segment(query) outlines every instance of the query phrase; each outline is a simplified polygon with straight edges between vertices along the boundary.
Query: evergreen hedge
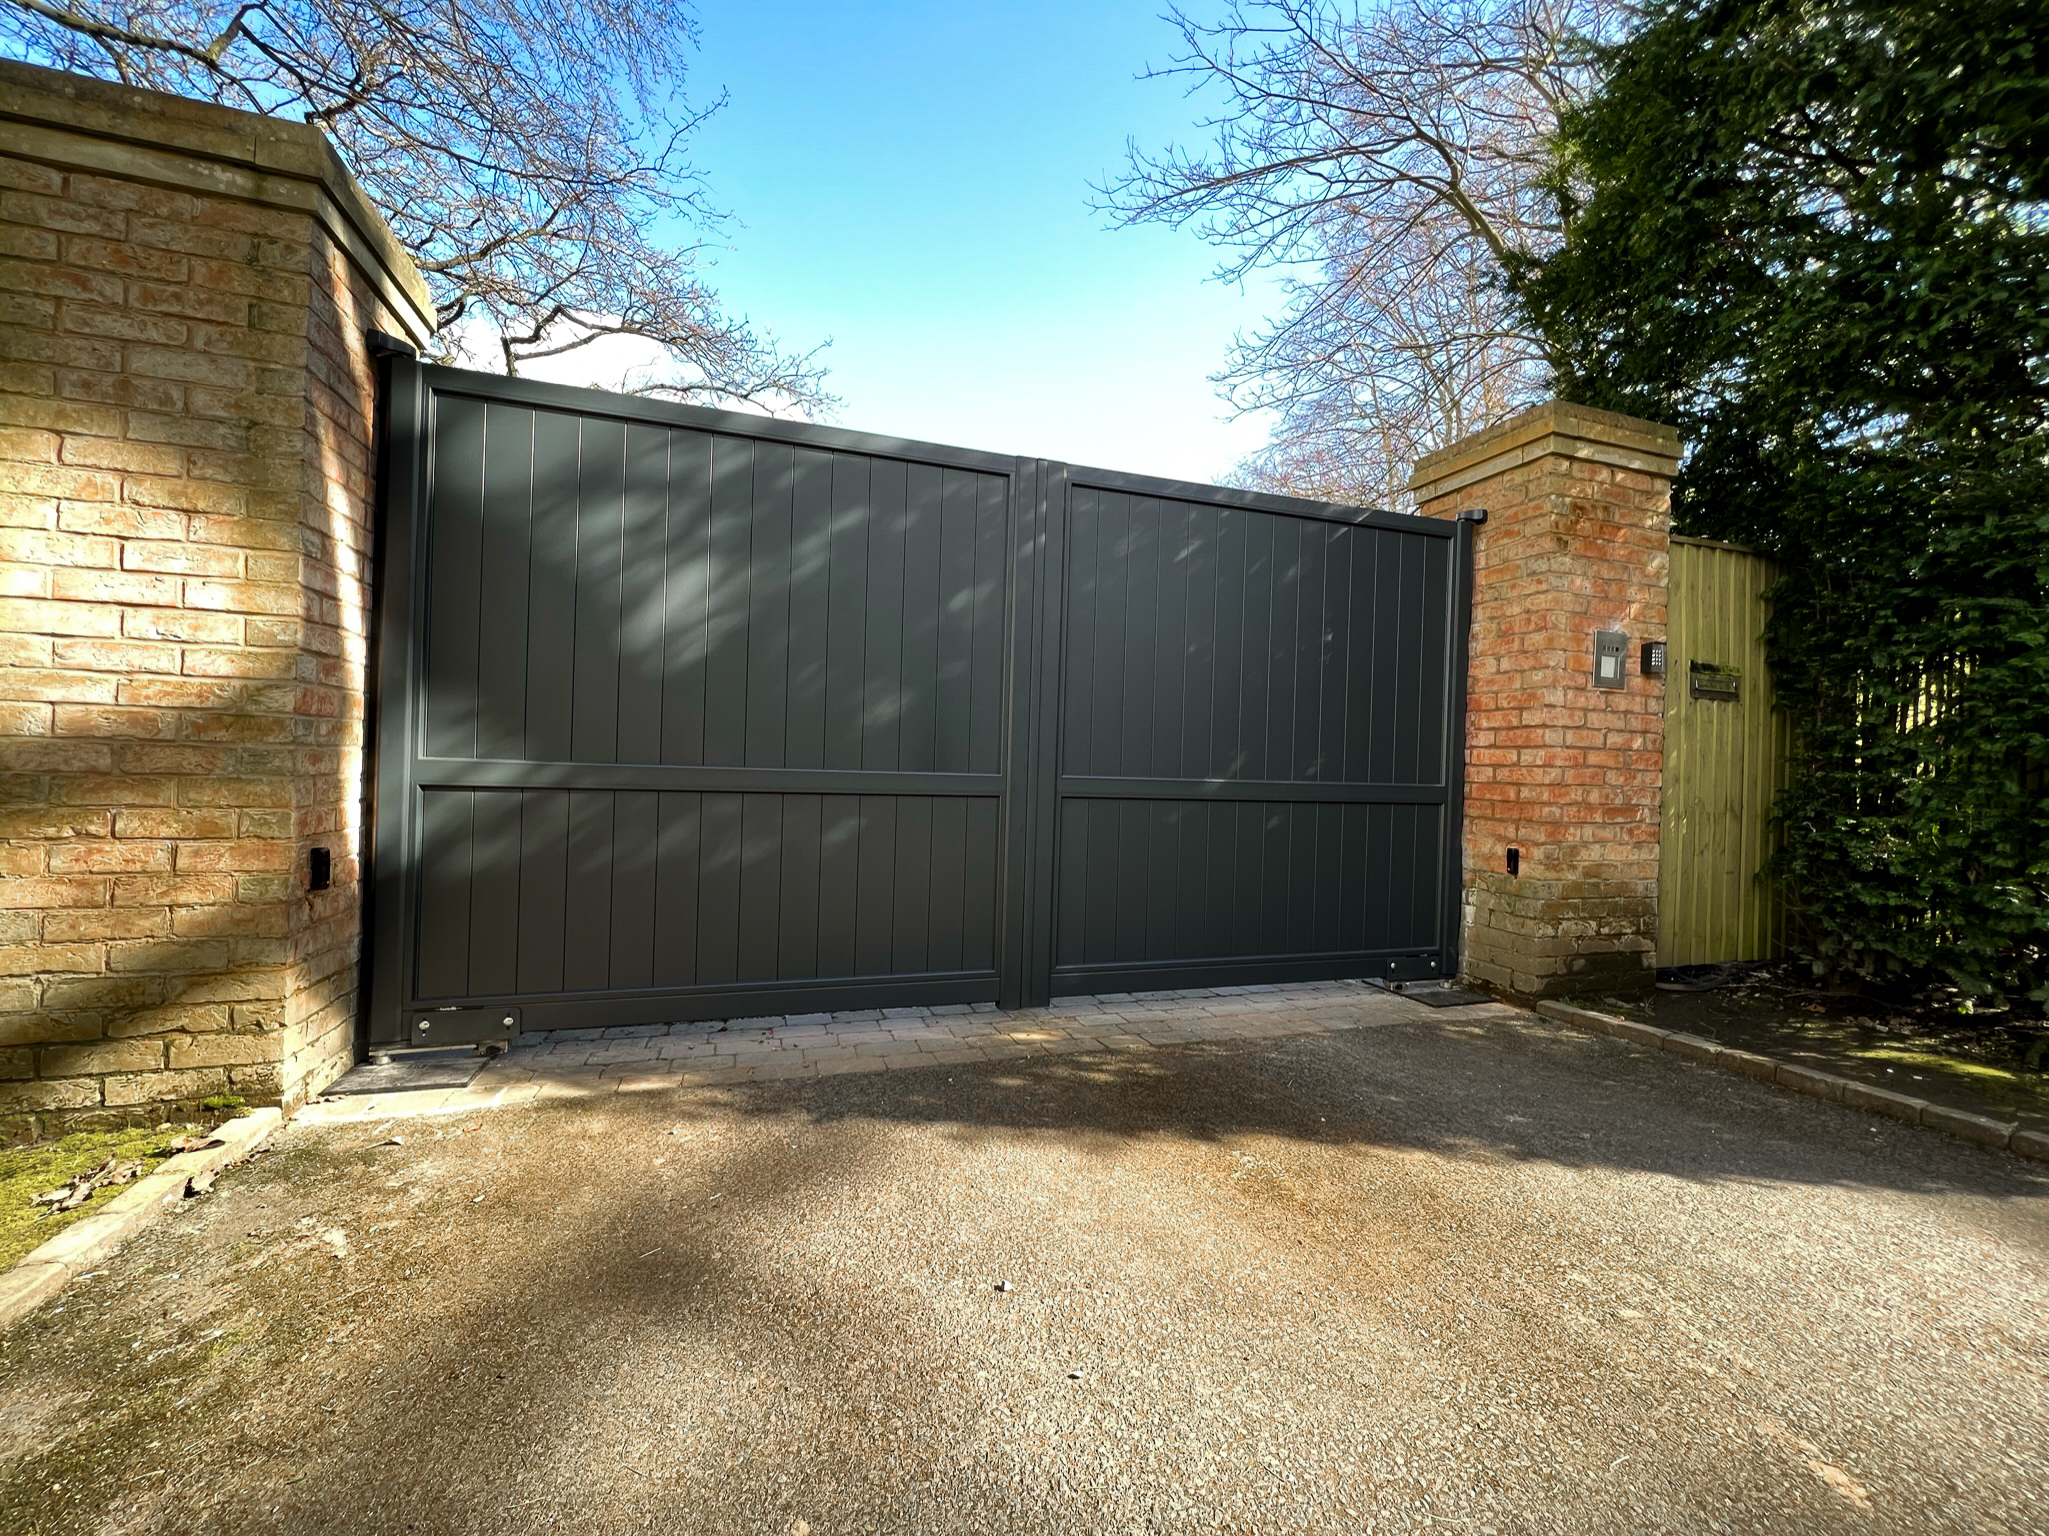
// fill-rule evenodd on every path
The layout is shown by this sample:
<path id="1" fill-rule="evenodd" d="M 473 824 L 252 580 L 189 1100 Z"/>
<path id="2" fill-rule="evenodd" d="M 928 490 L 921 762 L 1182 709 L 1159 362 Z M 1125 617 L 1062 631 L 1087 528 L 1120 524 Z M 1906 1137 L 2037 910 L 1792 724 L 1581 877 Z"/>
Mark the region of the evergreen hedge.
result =
<path id="1" fill-rule="evenodd" d="M 1801 950 L 1834 977 L 1946 978 L 1974 996 L 2049 999 L 2049 308 L 2049 38 L 2039 0 L 1980 0 L 1969 7 L 1849 0 L 1665 0 L 1627 41 L 1603 52 L 1605 84 L 1563 127 L 1553 187 L 1569 217 L 1562 250 L 1513 274 L 1520 307 L 1550 347 L 1563 396 L 1676 424 L 1690 448 L 1673 493 L 1679 531 L 1749 544 L 1782 561 L 1767 639 L 1775 689 L 1796 724 L 1792 782 L 1776 809 L 1783 841 L 1775 866 L 1795 906 Z"/>

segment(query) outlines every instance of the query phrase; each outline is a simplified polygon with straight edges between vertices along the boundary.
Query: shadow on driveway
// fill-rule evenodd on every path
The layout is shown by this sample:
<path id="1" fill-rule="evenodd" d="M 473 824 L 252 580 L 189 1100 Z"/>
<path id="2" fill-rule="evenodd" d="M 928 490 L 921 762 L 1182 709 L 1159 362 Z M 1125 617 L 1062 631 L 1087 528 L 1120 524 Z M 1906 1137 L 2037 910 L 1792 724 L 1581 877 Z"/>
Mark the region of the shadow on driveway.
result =
<path id="1" fill-rule="evenodd" d="M 811 1532 L 2033 1530 L 2042 1524 L 2044 1178 L 2022 1162 L 1541 1023 L 1444 1019 L 1272 1042 L 606 1097 L 446 1121 L 307 1129 L 5 1341 L 0 1379 L 0 1508 L 17 1531 Z"/>

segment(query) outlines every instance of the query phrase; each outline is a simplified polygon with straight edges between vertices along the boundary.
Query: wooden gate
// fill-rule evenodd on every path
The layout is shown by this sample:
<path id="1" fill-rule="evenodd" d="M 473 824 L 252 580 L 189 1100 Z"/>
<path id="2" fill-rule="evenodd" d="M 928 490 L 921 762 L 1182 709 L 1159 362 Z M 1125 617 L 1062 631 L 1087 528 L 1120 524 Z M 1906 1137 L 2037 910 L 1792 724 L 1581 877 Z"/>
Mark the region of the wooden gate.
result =
<path id="1" fill-rule="evenodd" d="M 1783 950 L 1785 914 L 1777 888 L 1761 874 L 1773 848 L 1769 813 L 1785 779 L 1790 724 L 1774 703 L 1762 639 L 1768 611 L 1763 595 L 1778 573 L 1773 561 L 1740 546 L 1676 536 L 1671 541 L 1661 851 L 1658 965 L 1669 966 L 1776 958 Z"/>

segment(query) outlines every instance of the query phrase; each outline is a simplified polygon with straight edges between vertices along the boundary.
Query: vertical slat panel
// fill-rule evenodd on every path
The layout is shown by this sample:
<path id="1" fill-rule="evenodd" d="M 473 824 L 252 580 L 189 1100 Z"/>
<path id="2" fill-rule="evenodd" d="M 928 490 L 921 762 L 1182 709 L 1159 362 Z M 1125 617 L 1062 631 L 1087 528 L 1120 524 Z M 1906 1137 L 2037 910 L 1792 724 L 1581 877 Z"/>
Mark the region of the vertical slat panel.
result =
<path id="1" fill-rule="evenodd" d="M 659 986 L 686 987 L 698 981 L 700 841 L 701 797 L 698 793 L 663 793 L 658 800 L 653 982 Z"/>
<path id="2" fill-rule="evenodd" d="M 1179 952 L 1180 826 L 1184 805 L 1176 802 L 1154 801 L 1149 804 L 1150 816 L 1143 873 L 1144 883 L 1139 894 L 1145 917 L 1144 956 L 1149 959 L 1171 959 Z"/>
<path id="3" fill-rule="evenodd" d="M 578 762 L 613 762 L 618 758 L 618 727 L 625 435 L 623 423 L 587 418 L 583 426 L 577 529 L 577 568 L 572 711 L 572 754 Z"/>
<path id="4" fill-rule="evenodd" d="M 962 964 L 964 969 L 989 970 L 996 966 L 996 901 L 998 872 L 999 802 L 992 798 L 980 797 L 966 800 L 966 833 L 962 907 Z"/>
<path id="5" fill-rule="evenodd" d="M 1451 545 L 1442 541 L 1419 541 L 1424 543 L 1424 588 L 1421 621 L 1420 666 L 1420 705 L 1417 729 L 1416 782 L 1434 784 L 1446 782 L 1446 712 L 1448 701 L 1447 676 L 1450 660 L 1449 645 L 1429 643 L 1432 637 L 1449 635 L 1452 572 Z"/>
<path id="6" fill-rule="evenodd" d="M 1311 780 L 1320 777 L 1321 713 L 1323 701 L 1323 660 L 1327 622 L 1325 582 L 1326 572 L 1326 525 L 1308 520 L 1294 520 L 1299 554 L 1299 605 L 1295 637 L 1295 711 L 1289 778 Z"/>
<path id="7" fill-rule="evenodd" d="M 496 403 L 487 406 L 478 652 L 476 754 L 485 759 L 517 759 L 524 754 L 527 662 L 529 641 L 528 583 L 533 492 L 534 411 Z"/>
<path id="8" fill-rule="evenodd" d="M 847 795 L 822 796 L 818 909 L 817 975 L 828 978 L 849 977 L 857 973 L 861 809 L 858 797 Z"/>
<path id="9" fill-rule="evenodd" d="M 1097 590 L 1104 574 L 1098 543 L 1100 523 L 1096 493 L 1076 487 L 1070 500 L 1062 729 L 1060 737 L 1060 770 L 1074 775 L 1094 771 L 1093 743 Z"/>
<path id="10" fill-rule="evenodd" d="M 1313 778 L 1340 782 L 1344 777 L 1345 730 L 1350 684 L 1349 674 L 1351 607 L 1351 548 L 1357 537 L 1356 529 L 1328 529 L 1323 576 L 1323 621 L 1319 642 L 1320 699 L 1317 708 L 1319 731 Z"/>
<path id="11" fill-rule="evenodd" d="M 959 797 L 943 797 L 930 800 L 930 833 L 927 967 L 934 971 L 957 971 L 963 968 L 967 817 L 967 801 Z"/>
<path id="12" fill-rule="evenodd" d="M 1150 707 L 1152 736 L 1142 772 L 1155 776 L 1179 776 L 1183 745 L 1188 637 L 1189 504 L 1165 500 L 1154 505 L 1158 555 L 1157 617 L 1150 649 L 1153 656 Z"/>
<path id="13" fill-rule="evenodd" d="M 1347 652 L 1347 686 L 1342 775 L 1349 782 L 1364 782 L 1373 779 L 1372 744 L 1375 667 L 1377 555 L 1380 548 L 1378 531 L 1361 528 L 1349 535 L 1349 589 L 1353 606 Z"/>
<path id="14" fill-rule="evenodd" d="M 698 893 L 697 981 L 704 984 L 730 982 L 738 978 L 742 884 L 743 826 L 743 795 L 721 792 L 702 795 L 700 829 L 700 865 Z"/>
<path id="15" fill-rule="evenodd" d="M 421 873 L 418 923 L 419 949 L 417 988 L 421 997 L 454 998 L 469 994 L 472 793 L 464 790 L 435 790 L 421 795 Z"/>
<path id="16" fill-rule="evenodd" d="M 785 760 L 790 768 L 825 768 L 826 702 L 829 632 L 831 621 L 832 455 L 812 449 L 797 449 L 794 463 L 788 673 L 788 733 Z"/>
<path id="17" fill-rule="evenodd" d="M 1113 801 L 1074 802 L 1070 808 L 1083 819 L 1087 874 L 1078 905 L 1086 913 L 1081 960 L 1086 964 L 1122 958 L 1123 951 L 1118 948 L 1117 918 L 1121 901 L 1120 872 L 1123 852 L 1120 846 L 1121 803 Z"/>
<path id="18" fill-rule="evenodd" d="M 1157 622 L 1161 504 L 1150 497 L 1128 497 L 1129 523 L 1124 545 L 1124 641 L 1114 661 L 1122 675 L 1116 766 L 1108 771 L 1129 776 L 1145 776 L 1151 773 L 1153 711 L 1157 689 L 1157 666 L 1161 640 Z"/>
<path id="19" fill-rule="evenodd" d="M 1250 762 L 1244 750 L 1245 636 L 1248 582 L 1248 515 L 1233 508 L 1217 511 L 1216 578 L 1216 628 L 1213 648 L 1214 662 L 1212 740 L 1203 776 L 1234 778 L 1251 776 Z"/>
<path id="20" fill-rule="evenodd" d="M 1127 630 L 1130 624 L 1130 547 L 1132 514 L 1128 497 L 1103 492 L 1096 497 L 1097 568 L 1092 647 L 1086 658 L 1074 657 L 1076 668 L 1086 667 L 1092 708 L 1087 737 L 1088 755 L 1078 772 L 1113 775 L 1123 773 L 1121 761 L 1124 732 L 1124 674 Z"/>
<path id="21" fill-rule="evenodd" d="M 938 661 L 939 582 L 943 471 L 931 465 L 912 465 L 907 472 L 902 622 L 901 709 L 898 764 L 903 771 L 931 772 L 935 765 L 935 725 Z"/>
<path id="22" fill-rule="evenodd" d="M 712 441 L 705 721 L 705 761 L 716 766 L 737 766 L 745 763 L 748 672 L 748 612 L 751 594 L 752 495 L 755 445 L 744 440 L 720 436 Z"/>
<path id="23" fill-rule="evenodd" d="M 521 796 L 517 791 L 478 792 L 474 800 L 470 894 L 469 991 L 471 995 L 508 994 L 518 989 L 519 899 L 522 878 L 520 822 Z"/>
<path id="24" fill-rule="evenodd" d="M 975 476 L 978 503 L 975 523 L 973 649 L 971 680 L 971 742 L 968 770 L 979 773 L 995 773 L 1001 769 L 1005 694 L 1002 679 L 1008 584 L 1006 568 L 1006 481 L 995 475 Z"/>
<path id="25" fill-rule="evenodd" d="M 483 402 L 456 396 L 442 398 L 436 417 L 435 480 L 429 548 L 425 670 L 425 751 L 431 756 L 466 758 L 475 756 L 475 734 L 486 414 Z"/>
<path id="26" fill-rule="evenodd" d="M 1090 811 L 1093 801 L 1077 799 L 1062 802 L 1059 809 L 1054 959 L 1056 965 L 1085 963 L 1089 957 L 1088 934 L 1088 890 L 1091 883 L 1094 845 L 1090 837 Z"/>
<path id="27" fill-rule="evenodd" d="M 641 989 L 653 985 L 654 925 L 657 896 L 658 796 L 650 792 L 622 792 L 614 795 L 612 836 L 614 851 L 610 900 L 610 949 L 608 986 L 614 989 Z"/>
<path id="28" fill-rule="evenodd" d="M 1273 604 L 1264 672 L 1268 709 L 1264 756 L 1266 777 L 1283 780 L 1293 776 L 1300 658 L 1301 609 L 1304 601 L 1302 548 L 1299 523 L 1293 519 L 1267 518 L 1272 538 Z"/>
<path id="29" fill-rule="evenodd" d="M 1274 704 L 1269 668 L 1274 619 L 1276 577 L 1275 518 L 1246 514 L 1245 564 L 1243 578 L 1245 596 L 1239 664 L 1241 668 L 1239 754 L 1243 767 L 1237 776 L 1256 779 L 1273 777 L 1280 770 L 1269 762 L 1268 739 Z"/>
<path id="30" fill-rule="evenodd" d="M 1217 508 L 1190 506 L 1188 513 L 1186 644 L 1182 746 L 1178 757 L 1167 771 L 1178 776 L 1206 778 L 1214 751 L 1218 585 L 1217 578 Z"/>
<path id="31" fill-rule="evenodd" d="M 681 765 L 701 765 L 706 761 L 704 728 L 711 586 L 710 521 L 712 439 L 707 434 L 675 432 L 670 435 L 667 494 L 662 722 L 662 762 Z"/>
<path id="32" fill-rule="evenodd" d="M 783 796 L 772 794 L 749 794 L 742 797 L 742 820 L 737 980 L 754 981 L 771 979 L 777 974 L 781 905 Z"/>
<path id="33" fill-rule="evenodd" d="M 975 549 L 979 508 L 978 478 L 965 470 L 945 470 L 939 532 L 937 676 L 934 729 L 934 767 L 941 772 L 967 772 L 971 755 L 971 698 L 975 608 Z"/>
<path id="34" fill-rule="evenodd" d="M 894 965 L 897 825 L 897 800 L 888 796 L 862 796 L 860 815 L 858 869 L 858 910 L 856 916 L 856 975 L 886 975 Z"/>
<path id="35" fill-rule="evenodd" d="M 555 411 L 540 411 L 535 415 L 532 537 L 528 581 L 526 758 L 536 761 L 564 761 L 572 757 L 571 713 L 577 566 L 577 510 L 579 495 L 580 423 L 577 418 Z"/>
<path id="36" fill-rule="evenodd" d="M 901 765 L 900 747 L 903 706 L 903 676 L 902 665 L 905 547 L 908 499 L 907 474 L 904 464 L 878 459 L 871 464 L 867 589 L 863 739 L 860 768 L 870 771 L 896 771 Z"/>
<path id="37" fill-rule="evenodd" d="M 933 803 L 928 797 L 902 797 L 897 804 L 897 834 L 891 971 L 901 974 L 918 973 L 929 967 Z"/>
<path id="38" fill-rule="evenodd" d="M 1360 950 L 1368 947 L 1366 928 L 1366 807 L 1348 804 L 1340 808 L 1338 937 L 1340 949 Z"/>
<path id="39" fill-rule="evenodd" d="M 1368 757 L 1371 783 L 1397 782 L 1399 753 L 1398 701 L 1401 669 L 1408 660 L 1401 630 L 1402 557 L 1405 541 L 1399 534 L 1375 529 L 1372 534 L 1376 547 L 1374 586 L 1371 716 Z"/>
<path id="40" fill-rule="evenodd" d="M 1418 783 L 1422 749 L 1419 734 L 1422 716 L 1424 648 L 1421 642 L 1426 580 L 1423 539 L 1405 537 L 1402 548 L 1399 633 L 1405 638 L 1397 679 L 1395 726 L 1400 744 L 1395 758 L 1399 783 Z"/>
<path id="41" fill-rule="evenodd" d="M 653 426 L 630 425 L 626 428 L 623 532 L 621 544 L 619 647 L 615 660 L 618 698 L 617 760 L 629 763 L 654 763 L 662 761 L 662 718 L 666 621 L 667 511 L 669 432 Z"/>
<path id="42" fill-rule="evenodd" d="M 783 767 L 787 733 L 791 553 L 794 474 L 791 447 L 780 443 L 756 444 L 748 576 L 745 762 L 756 767 Z"/>
<path id="43" fill-rule="evenodd" d="M 860 455 L 834 454 L 832 463 L 830 586 L 827 620 L 825 767 L 842 770 L 862 768 L 869 553 L 869 459 Z"/>
<path id="44" fill-rule="evenodd" d="M 817 975 L 823 799 L 816 795 L 783 796 L 780 882 L 780 909 L 777 922 L 778 951 L 775 975 L 788 978 L 805 978 Z"/>
<path id="45" fill-rule="evenodd" d="M 569 796 L 562 791 L 529 790 L 522 793 L 521 828 L 522 847 L 518 971 L 520 992 L 555 992 L 563 989 L 564 961 L 564 918 L 567 877 Z"/>
<path id="46" fill-rule="evenodd" d="M 610 986 L 612 895 L 614 854 L 613 793 L 603 791 L 568 791 L 568 856 L 563 951 L 563 988 L 568 991 L 602 991 Z"/>

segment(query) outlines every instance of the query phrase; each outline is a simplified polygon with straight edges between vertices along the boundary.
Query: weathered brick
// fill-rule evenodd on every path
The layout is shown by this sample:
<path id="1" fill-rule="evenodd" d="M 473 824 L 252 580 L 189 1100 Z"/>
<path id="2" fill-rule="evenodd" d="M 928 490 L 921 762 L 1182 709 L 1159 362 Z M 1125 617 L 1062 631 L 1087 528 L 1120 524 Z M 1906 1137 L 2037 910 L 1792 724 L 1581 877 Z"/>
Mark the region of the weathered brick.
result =
<path id="1" fill-rule="evenodd" d="M 217 1033 L 196 1037 L 170 1036 L 168 1061 L 171 1068 L 216 1067 L 248 1065 L 279 1061 L 281 1052 L 280 1040 L 275 1035 Z"/>
<path id="2" fill-rule="evenodd" d="M 0 1114 L 95 1107 L 101 1104 L 100 1079 L 75 1078 L 61 1081 L 36 1081 L 0 1084 Z"/>
<path id="3" fill-rule="evenodd" d="M 51 942 L 47 940 L 41 943 L 0 948 L 0 974 L 19 976 L 43 974 L 60 974 L 99 973 L 105 969 L 103 948 L 87 943 Z"/>
<path id="4" fill-rule="evenodd" d="M 0 907 L 16 909 L 103 906 L 108 900 L 109 882 L 106 878 L 85 876 L 64 876 L 24 879 L 0 883 Z M 18 835 L 7 831 L 4 824 L 0 822 L 0 835 Z M 5 972 L 9 967 L 0 966 L 0 972 Z"/>
<path id="5" fill-rule="evenodd" d="M 110 607 L 92 606 L 74 602 L 11 598 L 0 598 L 0 629 L 54 635 L 113 637 L 119 633 L 119 613 Z M 57 597 L 76 596 L 76 592 L 64 590 L 109 573 L 65 570 L 52 573 L 52 590 Z"/>
<path id="6" fill-rule="evenodd" d="M 201 1099 L 226 1091 L 228 1084 L 226 1073 L 218 1069 L 193 1069 L 180 1071 L 157 1071 L 144 1074 L 113 1076 L 104 1079 L 106 1104 L 124 1106 L 148 1103 Z"/>
<path id="7" fill-rule="evenodd" d="M 61 941 L 77 941 L 168 937 L 171 932 L 170 914 L 162 908 L 153 907 L 117 908 L 75 909 L 51 912 L 44 918 L 43 933 L 45 947 L 53 947 Z M 102 967 L 95 965 L 89 968 L 97 972 Z"/>
<path id="8" fill-rule="evenodd" d="M 96 638 L 88 640 L 64 640 L 57 643 L 53 651 L 53 659 L 58 666 L 82 669 L 130 673 L 149 672 L 177 672 L 182 660 L 179 648 L 174 645 L 134 641 L 118 641 Z"/>
<path id="9" fill-rule="evenodd" d="M 164 1045 L 155 1039 L 154 1040 L 102 1041 L 86 1045 L 48 1046 L 41 1051 L 39 1064 L 42 1075 L 47 1078 L 158 1070 L 164 1065 Z"/>

